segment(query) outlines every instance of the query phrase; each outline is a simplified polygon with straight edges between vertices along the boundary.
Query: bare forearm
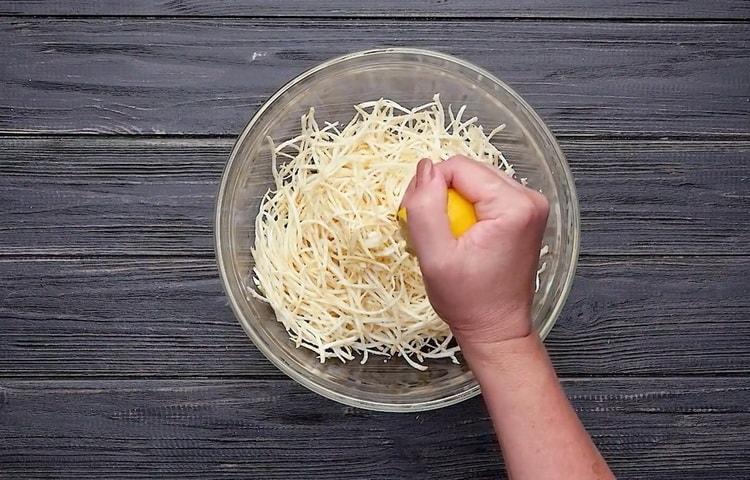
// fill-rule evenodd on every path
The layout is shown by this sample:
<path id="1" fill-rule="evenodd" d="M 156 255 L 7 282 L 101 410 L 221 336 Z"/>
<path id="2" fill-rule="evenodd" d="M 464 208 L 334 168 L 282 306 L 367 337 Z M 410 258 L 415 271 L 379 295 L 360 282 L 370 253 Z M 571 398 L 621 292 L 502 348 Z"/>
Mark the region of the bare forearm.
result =
<path id="1" fill-rule="evenodd" d="M 612 475 L 568 403 L 539 339 L 531 334 L 531 322 L 527 311 L 533 300 L 532 280 L 535 276 L 549 211 L 549 202 L 541 193 L 523 186 L 510 177 L 466 157 L 455 156 L 440 162 L 422 158 L 406 191 L 402 205 L 408 215 L 408 237 L 417 256 L 429 299 L 436 312 L 449 324 L 481 386 L 503 450 L 510 475 L 514 480 L 539 479 L 611 479 Z M 456 236 L 452 230 L 449 209 L 450 188 L 472 204 L 477 221 L 464 233 Z"/>
<path id="2" fill-rule="evenodd" d="M 534 333 L 526 337 L 493 344 L 462 346 L 465 355 L 482 388 L 483 394 L 494 425 L 510 477 L 516 480 L 551 478 L 584 480 L 591 479 L 613 479 L 614 477 L 567 400 L 541 342 Z"/>

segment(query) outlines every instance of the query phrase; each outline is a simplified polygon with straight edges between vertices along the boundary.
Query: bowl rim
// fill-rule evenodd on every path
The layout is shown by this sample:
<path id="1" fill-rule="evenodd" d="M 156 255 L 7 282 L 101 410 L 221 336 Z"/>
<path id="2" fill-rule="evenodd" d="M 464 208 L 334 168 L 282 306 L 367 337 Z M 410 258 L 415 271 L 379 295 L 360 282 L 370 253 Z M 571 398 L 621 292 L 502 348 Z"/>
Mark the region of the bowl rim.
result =
<path id="1" fill-rule="evenodd" d="M 365 400 L 331 390 L 317 383 L 313 379 L 294 370 L 262 341 L 242 311 L 229 283 L 229 276 L 221 246 L 229 244 L 224 242 L 221 231 L 221 213 L 224 208 L 226 191 L 230 171 L 237 158 L 240 147 L 251 130 L 270 107 L 291 88 L 319 72 L 335 65 L 368 56 L 399 54 L 431 57 L 453 63 L 479 74 L 489 82 L 506 91 L 521 106 L 537 125 L 541 133 L 548 140 L 561 162 L 569 189 L 572 209 L 571 213 L 573 228 L 571 242 L 572 248 L 571 261 L 560 296 L 550 312 L 549 319 L 537 333 L 543 341 L 555 324 L 569 296 L 577 266 L 580 249 L 580 209 L 573 176 L 565 156 L 551 131 L 532 107 L 513 89 L 487 70 L 455 56 L 432 50 L 407 47 L 387 47 L 359 51 L 332 58 L 304 71 L 283 85 L 265 101 L 247 123 L 235 142 L 229 157 L 223 169 L 214 212 L 214 248 L 222 285 L 235 317 L 258 350 L 281 371 L 301 385 L 322 396 L 343 404 L 369 410 L 387 412 L 413 412 L 430 410 L 450 406 L 476 396 L 481 392 L 479 384 L 474 379 L 474 385 L 468 389 L 443 397 L 427 401 L 410 403 L 396 403 Z"/>

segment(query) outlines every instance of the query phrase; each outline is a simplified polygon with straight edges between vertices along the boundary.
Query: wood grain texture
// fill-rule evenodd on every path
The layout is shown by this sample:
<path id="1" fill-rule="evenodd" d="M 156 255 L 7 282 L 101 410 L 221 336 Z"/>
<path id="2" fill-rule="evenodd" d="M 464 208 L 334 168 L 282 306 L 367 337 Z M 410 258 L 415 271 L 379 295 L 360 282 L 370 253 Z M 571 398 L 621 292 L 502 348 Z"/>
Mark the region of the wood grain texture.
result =
<path id="1" fill-rule="evenodd" d="M 158 139 L 38 138 L 6 137 L 0 141 L 0 255 L 213 255 L 213 212 L 221 171 L 233 145 L 230 139 Z M 582 213 L 583 250 L 584 254 L 750 254 L 750 142 L 698 142 L 565 140 L 561 143 L 575 175 Z"/>
<path id="2" fill-rule="evenodd" d="M 231 312 L 219 282 L 217 269 L 212 259 L 179 258 L 0 260 L 0 378 L 59 377 L 214 377 L 231 376 L 277 378 L 282 376 L 252 345 Z M 750 285 L 747 279 L 750 257 L 658 258 L 654 257 L 582 258 L 572 293 L 546 343 L 561 376 L 750 374 Z"/>
<path id="3" fill-rule="evenodd" d="M 448 51 L 485 67 L 515 87 L 541 114 L 562 141 L 576 178 L 582 207 L 583 255 L 570 299 L 546 343 L 574 407 L 620 479 L 745 479 L 750 477 L 750 281 L 750 27 L 750 2 L 685 0 L 515 1 L 378 0 L 354 7 L 338 0 L 261 2 L 257 0 L 0 1 L 0 305 L 0 478 L 448 478 L 505 478 L 488 418 L 479 397 L 446 409 L 414 415 L 373 413 L 339 405 L 305 390 L 281 374 L 252 345 L 231 313 L 213 260 L 212 229 L 214 194 L 234 137 L 259 105 L 289 78 L 332 56 L 381 45 L 414 46 Z"/>
<path id="4" fill-rule="evenodd" d="M 535 0 L 507 0 L 490 2 L 473 0 L 452 1 L 436 0 L 421 0 L 405 2 L 397 0 L 379 0 L 375 2 L 350 2 L 339 0 L 316 0 L 314 7 L 302 0 L 277 0 L 273 2 L 257 0 L 130 0 L 126 2 L 110 0 L 92 2 L 84 0 L 0 0 L 0 15 L 116 15 L 120 16 L 141 15 L 195 16 L 272 17 L 294 16 L 317 17 L 348 17 L 464 18 L 506 18 L 543 17 L 547 18 L 662 19 L 746 19 L 750 17 L 750 6 L 744 1 L 721 0 L 709 2 L 693 0 L 664 0 L 644 2 L 637 0 L 605 0 L 593 2 L 584 0 L 563 1 Z"/>
<path id="5" fill-rule="evenodd" d="M 330 402 L 288 381 L 217 381 L 52 381 L 0 381 L 0 436 L 7 440 L 0 445 L 0 470 L 13 478 L 204 478 L 321 479 L 337 478 L 490 479 L 505 478 L 491 427 L 480 397 L 437 411 L 414 414 L 386 414 L 363 411 Z M 747 451 L 750 434 L 749 386 L 743 379 L 612 379 L 593 380 L 577 379 L 563 382 L 567 392 L 587 429 L 620 479 L 745 479 L 750 473 Z"/>
<path id="6" fill-rule="evenodd" d="M 424 47 L 452 53 L 484 67 L 510 83 L 540 112 L 556 134 L 665 136 L 706 134 L 745 135 L 750 133 L 750 37 L 745 23 L 663 23 L 456 21 L 449 24 L 438 21 L 349 20 L 345 22 L 324 20 L 136 19 L 5 19 L 0 20 L 0 41 L 4 46 L 0 80 L 0 132 L 13 133 L 236 134 L 261 103 L 283 83 L 323 60 L 349 52 L 385 45 Z"/>

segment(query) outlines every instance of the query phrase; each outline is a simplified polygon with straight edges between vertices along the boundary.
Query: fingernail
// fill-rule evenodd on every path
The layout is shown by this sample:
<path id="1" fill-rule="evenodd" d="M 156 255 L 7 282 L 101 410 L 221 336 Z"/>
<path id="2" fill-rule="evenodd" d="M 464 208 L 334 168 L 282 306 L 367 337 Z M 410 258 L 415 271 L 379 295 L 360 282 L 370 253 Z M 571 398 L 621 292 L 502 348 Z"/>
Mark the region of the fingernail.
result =
<path id="1" fill-rule="evenodd" d="M 434 167 L 436 166 L 435 165 L 431 160 L 430 162 L 430 166 L 429 170 L 430 176 L 431 179 L 435 179 L 438 173 L 438 169 Z"/>
<path id="2" fill-rule="evenodd" d="M 427 180 L 431 175 L 433 168 L 432 161 L 427 158 L 422 158 L 419 162 L 417 166 L 417 179 L 419 182 Z"/>

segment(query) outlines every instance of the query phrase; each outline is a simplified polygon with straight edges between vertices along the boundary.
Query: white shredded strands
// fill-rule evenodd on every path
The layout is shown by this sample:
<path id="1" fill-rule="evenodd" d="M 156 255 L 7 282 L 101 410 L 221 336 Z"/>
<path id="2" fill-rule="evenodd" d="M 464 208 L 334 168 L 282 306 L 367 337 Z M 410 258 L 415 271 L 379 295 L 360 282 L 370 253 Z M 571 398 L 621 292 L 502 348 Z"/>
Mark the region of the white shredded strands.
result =
<path id="1" fill-rule="evenodd" d="M 301 118 L 301 134 L 274 147 L 271 138 L 275 187 L 264 196 L 255 224 L 253 283 L 259 290 L 249 289 L 252 295 L 269 303 L 297 346 L 315 351 L 322 363 L 333 357 L 345 362 L 360 356 L 363 364 L 373 355 L 402 356 L 412 367 L 424 371 L 426 358 L 449 358 L 456 363 L 457 346 L 448 327 L 433 310 L 427 298 L 416 258 L 406 252 L 395 214 L 417 161 L 424 157 L 443 160 L 459 153 L 498 167 L 513 176 L 513 168 L 489 139 L 504 128 L 503 124 L 486 136 L 475 118 L 464 119 L 464 106 L 455 115 L 450 107 L 446 113 L 436 94 L 432 102 L 410 110 L 386 98 L 355 105 L 356 116 L 345 126 L 327 123 L 320 128 L 312 109 Z"/>

